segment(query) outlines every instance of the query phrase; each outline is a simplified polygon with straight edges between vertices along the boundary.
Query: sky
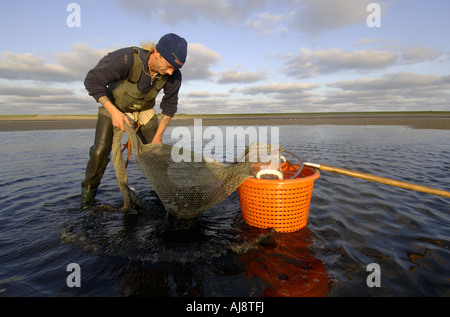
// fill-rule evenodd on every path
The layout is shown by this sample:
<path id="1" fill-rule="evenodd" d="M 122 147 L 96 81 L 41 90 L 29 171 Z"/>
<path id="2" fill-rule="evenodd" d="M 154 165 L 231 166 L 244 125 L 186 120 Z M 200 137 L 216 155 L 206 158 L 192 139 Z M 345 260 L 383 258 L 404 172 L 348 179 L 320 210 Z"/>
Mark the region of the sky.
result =
<path id="1" fill-rule="evenodd" d="M 288 113 L 385 111 L 450 111 L 450 18 L 450 0 L 387 0 L 378 2 L 367 0 L 95 0 L 18 0 L 0 2 L 0 115 L 39 114 L 97 114 L 98 104 L 87 92 L 83 83 L 86 75 L 107 53 L 123 47 L 137 46 L 144 41 L 158 41 L 164 34 L 175 33 L 185 38 L 188 43 L 188 57 L 182 69 L 183 80 L 179 95 L 178 113 L 189 114 Z M 161 92 L 156 107 L 158 112 L 163 91 Z"/>

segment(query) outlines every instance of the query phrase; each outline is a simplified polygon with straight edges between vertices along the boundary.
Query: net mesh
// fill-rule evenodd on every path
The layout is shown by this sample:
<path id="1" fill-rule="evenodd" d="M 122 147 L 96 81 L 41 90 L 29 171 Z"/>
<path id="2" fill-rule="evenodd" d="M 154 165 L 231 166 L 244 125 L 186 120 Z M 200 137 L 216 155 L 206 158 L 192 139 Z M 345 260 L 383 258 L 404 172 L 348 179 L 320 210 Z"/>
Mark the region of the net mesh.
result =
<path id="1" fill-rule="evenodd" d="M 252 176 L 255 161 L 259 160 L 261 147 L 258 143 L 253 143 L 249 146 L 230 164 L 226 164 L 186 149 L 164 144 L 143 144 L 134 130 L 125 124 L 127 136 L 130 142 L 135 162 L 159 198 L 169 214 L 180 219 L 195 219 L 204 211 L 218 204 L 234 192 L 247 178 Z M 136 196 L 128 186 L 128 181 L 121 148 L 123 132 L 116 127 L 114 132 L 112 152 L 117 179 L 124 198 L 124 209 L 130 208 L 131 204 L 138 201 Z M 173 153 L 177 153 L 186 159 L 180 161 L 173 159 Z M 266 145 L 264 151 L 271 151 L 271 147 Z"/>

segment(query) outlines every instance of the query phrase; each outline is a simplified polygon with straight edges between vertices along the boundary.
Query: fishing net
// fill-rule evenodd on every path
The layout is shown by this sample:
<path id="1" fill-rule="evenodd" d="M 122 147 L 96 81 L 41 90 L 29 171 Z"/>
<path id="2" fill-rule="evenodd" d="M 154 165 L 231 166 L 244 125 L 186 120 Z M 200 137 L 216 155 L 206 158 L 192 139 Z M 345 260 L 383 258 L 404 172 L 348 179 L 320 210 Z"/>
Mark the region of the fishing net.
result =
<path id="1" fill-rule="evenodd" d="M 270 153 L 276 150 L 274 146 L 253 143 L 249 146 L 229 164 L 222 163 L 197 153 L 181 148 L 165 144 L 143 144 L 134 130 L 125 124 L 126 133 L 130 142 L 135 162 L 161 201 L 168 213 L 176 218 L 189 220 L 197 218 L 204 211 L 218 204 L 234 192 L 247 178 L 252 176 L 252 169 L 254 169 L 254 162 L 270 160 Z M 130 204 L 138 202 L 136 195 L 128 186 L 128 181 L 121 146 L 123 132 L 115 127 L 112 150 L 117 179 L 124 198 L 124 209 L 130 208 Z M 183 157 L 183 160 L 173 159 L 175 153 L 177 157 Z"/>

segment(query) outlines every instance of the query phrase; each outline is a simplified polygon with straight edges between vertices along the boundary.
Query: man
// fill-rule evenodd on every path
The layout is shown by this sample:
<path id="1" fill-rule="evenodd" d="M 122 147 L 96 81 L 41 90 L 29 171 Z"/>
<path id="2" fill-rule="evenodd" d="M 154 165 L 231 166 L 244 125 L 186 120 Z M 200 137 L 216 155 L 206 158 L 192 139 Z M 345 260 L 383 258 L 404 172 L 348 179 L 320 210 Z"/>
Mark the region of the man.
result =
<path id="1" fill-rule="evenodd" d="M 124 124 L 131 125 L 130 117 L 139 124 L 138 134 L 143 143 L 162 143 L 162 137 L 167 127 L 177 110 L 178 94 L 181 85 L 182 77 L 180 69 L 185 62 L 187 54 L 187 44 L 186 40 L 175 34 L 170 33 L 163 36 L 156 45 L 152 44 L 145 45 L 141 48 L 136 47 L 124 48 L 111 53 L 101 59 L 96 67 L 88 72 L 85 81 L 85 87 L 91 96 L 102 105 L 99 109 L 94 144 L 90 149 L 90 157 L 86 168 L 85 179 L 81 185 L 81 200 L 84 204 L 93 202 L 102 177 L 108 163 L 112 145 L 113 126 L 125 131 Z M 164 87 L 164 94 L 160 106 L 162 113 L 162 117 L 159 123 L 153 107 L 154 107 L 156 96 Z"/>

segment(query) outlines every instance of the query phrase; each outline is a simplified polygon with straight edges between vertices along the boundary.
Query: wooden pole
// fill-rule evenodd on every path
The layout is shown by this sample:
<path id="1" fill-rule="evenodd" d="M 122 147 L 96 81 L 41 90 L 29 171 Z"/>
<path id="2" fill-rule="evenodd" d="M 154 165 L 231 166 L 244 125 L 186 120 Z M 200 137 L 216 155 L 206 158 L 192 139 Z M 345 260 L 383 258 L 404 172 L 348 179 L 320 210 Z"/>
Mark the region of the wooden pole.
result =
<path id="1" fill-rule="evenodd" d="M 353 171 L 336 167 L 321 164 L 309 163 L 305 163 L 302 165 L 316 168 L 322 170 L 331 172 L 372 181 L 389 185 L 422 192 L 428 193 L 445 197 L 450 198 L 450 192 L 446 191 L 423 186 L 405 182 L 395 180 L 383 177 L 375 176 L 368 174 Z"/>

